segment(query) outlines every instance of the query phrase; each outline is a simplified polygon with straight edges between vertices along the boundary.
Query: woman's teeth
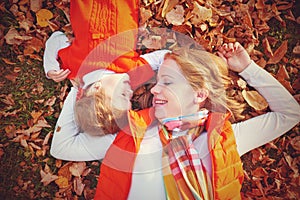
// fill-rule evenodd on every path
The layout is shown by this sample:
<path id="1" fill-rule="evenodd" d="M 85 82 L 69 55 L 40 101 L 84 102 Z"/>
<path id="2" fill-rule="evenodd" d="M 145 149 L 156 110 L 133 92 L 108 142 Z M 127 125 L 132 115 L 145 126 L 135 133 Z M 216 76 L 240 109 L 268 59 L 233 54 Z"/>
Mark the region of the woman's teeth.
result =
<path id="1" fill-rule="evenodd" d="M 165 100 L 155 100 L 154 103 L 157 104 L 162 104 L 160 105 L 165 104 L 169 101 Z"/>

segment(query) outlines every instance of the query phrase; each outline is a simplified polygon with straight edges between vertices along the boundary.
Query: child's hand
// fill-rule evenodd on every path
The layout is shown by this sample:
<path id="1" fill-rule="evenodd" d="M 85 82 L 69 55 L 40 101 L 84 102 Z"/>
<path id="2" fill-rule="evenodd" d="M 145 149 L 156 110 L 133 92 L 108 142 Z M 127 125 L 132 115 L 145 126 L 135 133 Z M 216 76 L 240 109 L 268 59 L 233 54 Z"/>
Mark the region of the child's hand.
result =
<path id="1" fill-rule="evenodd" d="M 71 72 L 69 69 L 64 70 L 62 69 L 58 70 L 52 70 L 48 71 L 47 75 L 48 77 L 56 82 L 59 82 L 65 80 L 67 77 Z"/>
<path id="2" fill-rule="evenodd" d="M 230 69 L 236 72 L 242 72 L 251 62 L 250 56 L 241 44 L 237 42 L 233 43 L 226 43 L 221 46 L 218 50 L 217 54 L 222 58 L 223 58 L 228 65 Z"/>

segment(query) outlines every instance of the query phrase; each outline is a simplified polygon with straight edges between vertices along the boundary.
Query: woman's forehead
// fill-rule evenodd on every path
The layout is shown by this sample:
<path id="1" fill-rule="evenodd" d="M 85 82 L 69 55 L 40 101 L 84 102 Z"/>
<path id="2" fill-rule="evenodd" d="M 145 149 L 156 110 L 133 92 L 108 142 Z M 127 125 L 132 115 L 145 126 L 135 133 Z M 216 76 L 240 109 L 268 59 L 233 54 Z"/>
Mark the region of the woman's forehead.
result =
<path id="1" fill-rule="evenodd" d="M 181 71 L 181 69 L 175 60 L 167 58 L 162 64 L 158 72 L 159 77 L 160 76 L 166 75 L 173 76 L 177 76 L 175 77 L 179 76 L 183 77 L 183 75 Z"/>

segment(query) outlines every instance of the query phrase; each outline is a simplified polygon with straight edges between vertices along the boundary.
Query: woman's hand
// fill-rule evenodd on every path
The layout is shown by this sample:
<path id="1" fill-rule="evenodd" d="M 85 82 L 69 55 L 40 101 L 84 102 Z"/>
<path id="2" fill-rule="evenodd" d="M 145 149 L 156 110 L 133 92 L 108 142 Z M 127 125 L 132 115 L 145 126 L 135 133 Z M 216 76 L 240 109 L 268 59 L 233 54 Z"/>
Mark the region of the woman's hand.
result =
<path id="1" fill-rule="evenodd" d="M 219 47 L 217 54 L 222 58 L 223 58 L 226 63 L 228 64 L 229 68 L 230 69 L 236 72 L 241 72 L 251 63 L 251 59 L 248 53 L 240 43 L 236 42 L 234 43 L 226 43 Z"/>
<path id="2" fill-rule="evenodd" d="M 64 70 L 62 69 L 58 70 L 52 70 L 48 71 L 47 75 L 48 77 L 56 82 L 59 82 L 65 80 L 67 77 L 71 72 L 69 69 Z"/>

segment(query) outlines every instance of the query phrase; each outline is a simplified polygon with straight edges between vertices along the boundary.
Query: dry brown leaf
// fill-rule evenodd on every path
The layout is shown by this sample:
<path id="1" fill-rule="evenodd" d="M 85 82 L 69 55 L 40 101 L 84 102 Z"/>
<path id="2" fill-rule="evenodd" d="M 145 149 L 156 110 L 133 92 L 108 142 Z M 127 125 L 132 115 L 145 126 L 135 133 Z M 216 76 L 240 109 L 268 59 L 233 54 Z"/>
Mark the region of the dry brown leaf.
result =
<path id="1" fill-rule="evenodd" d="M 0 148 L 0 160 L 4 154 L 4 152 L 3 148 Z"/>
<path id="2" fill-rule="evenodd" d="M 52 132 L 49 132 L 46 136 L 44 140 L 42 146 L 43 144 L 43 146 L 48 144 L 49 140 L 52 135 Z"/>
<path id="3" fill-rule="evenodd" d="M 264 48 L 265 53 L 270 57 L 274 56 L 273 55 L 273 53 L 269 43 L 268 38 L 265 37 L 262 41 L 262 44 Z"/>
<path id="4" fill-rule="evenodd" d="M 19 21 L 20 28 L 26 29 L 25 30 L 27 34 L 33 26 L 33 21 L 27 18 L 23 19 L 25 20 Z"/>
<path id="5" fill-rule="evenodd" d="M 23 42 L 21 40 L 17 40 L 16 37 L 21 35 L 19 33 L 15 28 L 11 28 L 4 37 L 6 41 L 7 44 L 12 45 L 19 45 Z"/>
<path id="6" fill-rule="evenodd" d="M 257 0 L 257 3 L 255 3 L 255 7 L 258 9 L 264 9 L 265 7 L 265 5 L 264 0 Z"/>
<path id="7" fill-rule="evenodd" d="M 5 78 L 13 82 L 14 83 L 15 83 L 18 76 L 18 74 L 14 73 L 6 75 L 5 74 Z"/>
<path id="8" fill-rule="evenodd" d="M 5 116 L 3 117 L 12 116 L 16 116 L 17 113 L 23 110 L 22 109 L 21 107 L 20 109 L 12 111 L 13 112 L 9 112 L 1 111 L 0 109 L 0 117 Z"/>
<path id="9" fill-rule="evenodd" d="M 238 86 L 242 89 L 246 89 L 247 84 L 243 79 L 239 78 L 237 81 Z"/>
<path id="10" fill-rule="evenodd" d="M 155 35 L 150 35 L 150 36 L 142 40 L 142 43 L 146 48 L 151 49 L 161 49 L 162 47 L 162 40 L 161 36 Z"/>
<path id="11" fill-rule="evenodd" d="M 79 196 L 81 196 L 85 186 L 86 185 L 82 183 L 82 179 L 79 177 L 75 177 L 73 181 L 73 186 L 75 193 Z"/>
<path id="12" fill-rule="evenodd" d="M 142 25 L 151 18 L 153 14 L 152 14 L 151 10 L 147 9 L 143 7 L 141 7 L 140 10 L 140 24 Z"/>
<path id="13" fill-rule="evenodd" d="M 299 55 L 300 53 L 300 45 L 298 45 L 293 48 L 293 53 Z"/>
<path id="14" fill-rule="evenodd" d="M 42 179 L 41 181 L 45 187 L 46 186 L 48 185 L 52 182 L 54 181 L 59 177 L 57 176 L 52 174 L 51 171 L 49 171 L 46 167 L 47 166 L 49 165 L 46 165 L 45 168 L 43 171 L 41 168 L 40 173 Z"/>
<path id="15" fill-rule="evenodd" d="M 24 41 L 28 41 L 32 39 L 32 36 L 22 35 L 23 36 L 19 35 L 15 35 L 17 36 L 13 37 L 17 40 Z"/>
<path id="16" fill-rule="evenodd" d="M 244 90 L 243 89 L 242 94 L 246 102 L 253 108 L 257 111 L 265 110 L 268 106 L 268 104 L 266 100 L 256 91 L 248 91 Z"/>
<path id="17" fill-rule="evenodd" d="M 271 56 L 267 63 L 268 64 L 275 64 L 279 62 L 284 56 L 286 54 L 288 46 L 288 42 L 286 39 L 274 53 L 272 57 Z"/>
<path id="18" fill-rule="evenodd" d="M 69 181 L 71 180 L 72 176 L 71 172 L 70 172 L 69 168 L 72 164 L 72 162 L 69 162 L 67 163 L 59 169 L 58 174 L 60 176 L 66 177 Z"/>
<path id="19" fill-rule="evenodd" d="M 295 92 L 291 85 L 290 80 L 289 82 L 289 78 L 290 78 L 285 66 L 284 65 L 280 65 L 279 69 L 276 75 L 277 80 L 292 94 L 295 94 Z"/>
<path id="20" fill-rule="evenodd" d="M 44 118 L 45 117 L 40 117 L 40 118 L 37 122 L 37 123 L 27 129 L 16 130 L 18 131 L 16 133 L 24 134 L 24 135 L 28 136 L 32 133 L 35 133 L 42 130 L 42 128 L 51 128 L 51 127 L 48 123 Z"/>
<path id="21" fill-rule="evenodd" d="M 44 46 L 42 41 L 39 39 L 35 37 L 33 37 L 29 42 L 28 40 L 27 45 L 36 52 L 38 53 L 43 47 Z"/>
<path id="22" fill-rule="evenodd" d="M 277 6 L 277 9 L 280 10 L 287 10 L 293 7 L 293 2 L 290 3 Z"/>
<path id="23" fill-rule="evenodd" d="M 42 8 L 42 2 L 44 1 L 40 0 L 30 0 L 30 9 L 34 12 L 36 12 Z"/>
<path id="24" fill-rule="evenodd" d="M 276 78 L 279 80 L 288 80 L 290 78 L 285 66 L 284 65 L 280 65 L 279 69 L 276 75 Z"/>
<path id="25" fill-rule="evenodd" d="M 178 26 L 182 25 L 184 21 L 184 9 L 182 5 L 176 5 L 174 9 L 173 9 L 169 12 L 166 14 L 166 19 L 170 25 L 171 24 Z"/>
<path id="26" fill-rule="evenodd" d="M 33 120 L 34 125 L 43 113 L 43 111 L 42 110 L 36 111 L 34 110 L 30 113 L 33 119 Z"/>
<path id="27" fill-rule="evenodd" d="M 35 149 L 37 150 L 41 150 L 42 148 L 41 147 L 37 145 L 32 142 L 29 142 L 28 145 L 29 145 Z"/>
<path id="28" fill-rule="evenodd" d="M 57 168 L 61 168 L 62 164 L 62 160 L 56 159 L 55 162 L 55 167 Z"/>
<path id="29" fill-rule="evenodd" d="M 11 106 L 15 105 L 15 104 L 12 94 L 7 94 L 9 95 L 4 95 L 5 98 L 0 100 L 2 101 L 2 102 L 9 106 Z"/>
<path id="30" fill-rule="evenodd" d="M 41 117 L 38 121 L 36 125 L 35 123 L 35 126 L 43 128 L 45 127 L 46 128 L 51 128 L 51 127 L 48 123 L 44 117 Z"/>
<path id="31" fill-rule="evenodd" d="M 176 5 L 180 2 L 177 0 L 165 0 L 163 5 L 161 9 L 161 15 L 163 18 L 166 16 L 166 12 L 167 13 L 175 7 L 175 5 Z"/>
<path id="32" fill-rule="evenodd" d="M 258 161 L 262 161 L 264 156 L 264 153 L 261 148 L 257 148 L 251 151 L 252 157 L 252 164 L 255 165 Z"/>
<path id="33" fill-rule="evenodd" d="M 52 12 L 46 9 L 40 9 L 36 14 L 37 20 L 37 24 L 41 26 L 41 27 L 45 27 L 49 25 L 48 21 L 53 18 L 53 16 Z"/>
<path id="34" fill-rule="evenodd" d="M 5 63 L 11 65 L 15 65 L 16 63 L 9 60 L 10 59 L 5 58 L 1 58 Z"/>
<path id="35" fill-rule="evenodd" d="M 70 171 L 73 176 L 80 177 L 84 171 L 86 167 L 86 163 L 84 162 L 76 162 L 72 164 L 69 168 Z"/>
<path id="36" fill-rule="evenodd" d="M 293 138 L 292 139 L 290 142 L 291 146 L 297 151 L 300 151 L 300 136 L 297 136 Z"/>
<path id="37" fill-rule="evenodd" d="M 296 19 L 291 10 L 288 10 L 286 15 L 284 15 L 285 19 L 290 20 L 294 22 L 296 22 Z"/>
<path id="38" fill-rule="evenodd" d="M 252 171 L 252 175 L 257 178 L 262 178 L 268 175 L 268 172 L 262 167 L 257 167 L 256 169 Z"/>
<path id="39" fill-rule="evenodd" d="M 56 97 L 54 96 L 50 97 L 44 104 L 46 106 L 50 106 L 54 105 L 55 101 L 56 101 Z"/>
<path id="40" fill-rule="evenodd" d="M 26 140 L 24 139 L 20 139 L 20 142 L 21 146 L 25 147 L 23 148 L 28 148 L 28 144 Z"/>
<path id="41" fill-rule="evenodd" d="M 192 12 L 193 18 L 192 16 L 191 21 L 194 25 L 198 26 L 203 23 L 203 22 L 208 21 L 212 18 L 212 10 L 211 8 L 207 8 L 198 4 L 195 0 L 194 3 L 194 8 Z"/>
<path id="42" fill-rule="evenodd" d="M 59 98 L 60 100 L 64 100 L 65 96 L 66 98 L 67 91 L 69 87 L 66 83 L 61 89 L 60 92 Z"/>
<path id="43" fill-rule="evenodd" d="M 6 127 L 5 125 L 5 129 L 4 127 L 6 134 L 6 136 L 10 139 L 16 136 L 16 129 L 15 125 L 7 125 Z"/>
<path id="44" fill-rule="evenodd" d="M 31 134 L 30 138 L 34 140 L 37 139 L 38 139 L 39 135 L 40 137 L 40 132 L 35 133 Z"/>

